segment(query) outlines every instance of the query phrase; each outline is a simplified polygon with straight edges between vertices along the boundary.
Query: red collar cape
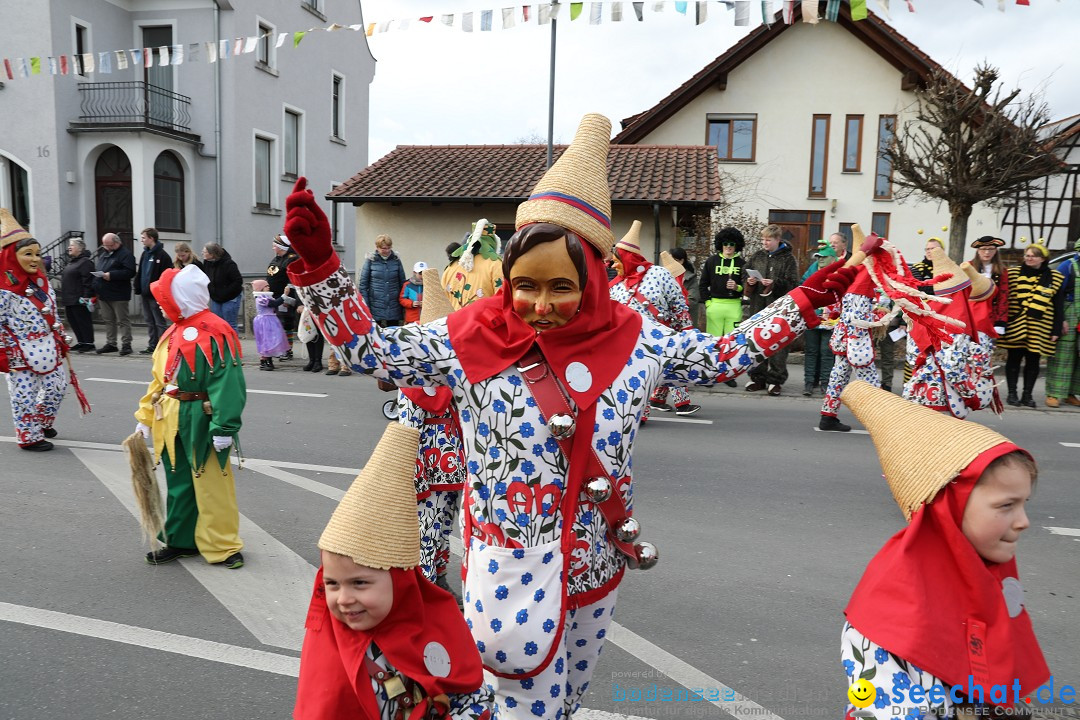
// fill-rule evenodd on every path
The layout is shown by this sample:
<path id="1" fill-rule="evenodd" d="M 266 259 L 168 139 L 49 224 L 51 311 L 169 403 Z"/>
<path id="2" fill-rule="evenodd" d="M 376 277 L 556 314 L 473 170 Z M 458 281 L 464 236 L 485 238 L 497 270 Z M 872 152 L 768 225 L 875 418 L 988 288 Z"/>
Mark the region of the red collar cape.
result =
<path id="1" fill-rule="evenodd" d="M 844 611 L 848 621 L 864 636 L 894 654 L 952 685 L 967 685 L 969 675 L 983 685 L 983 698 L 987 703 L 992 685 L 1008 685 L 1010 701 L 1014 680 L 1020 681 L 1021 697 L 1031 693 L 1049 677 L 1049 671 L 1037 641 L 1026 608 L 1010 618 L 1003 592 L 1003 580 L 1018 577 L 1016 560 L 998 564 L 983 561 L 962 531 L 963 512 L 973 487 L 990 461 L 1021 448 L 1005 442 L 982 453 L 931 501 L 915 512 L 909 525 L 892 537 L 870 562 Z M 985 672 L 972 665 L 969 655 L 971 620 L 984 624 Z"/>
<path id="2" fill-rule="evenodd" d="M 392 609 L 387 617 L 371 631 L 352 630 L 331 615 L 326 603 L 322 567 L 317 574 L 305 625 L 306 633 L 302 651 L 294 720 L 337 720 L 341 718 L 379 718 L 380 714 L 369 676 L 364 667 L 364 656 L 373 641 L 390 664 L 405 677 L 420 684 L 429 699 L 443 694 L 467 694 L 478 690 L 483 682 L 482 663 L 469 630 L 453 597 L 426 580 L 418 569 L 391 569 L 394 597 Z M 425 653 L 430 643 L 438 643 L 450 656 L 450 671 L 447 677 L 433 677 L 425 662 Z M 407 718 L 422 718 L 430 705 L 426 702 L 417 705 Z"/>
<path id="3" fill-rule="evenodd" d="M 0 250 L 0 290 L 5 290 L 23 295 L 27 286 L 32 286 L 40 292 L 47 293 L 46 289 L 48 281 L 44 272 L 41 268 L 33 275 L 27 273 L 21 266 L 16 255 L 16 243 L 12 243 Z M 54 315 L 50 314 L 45 317 L 51 326 L 56 320 Z M 38 305 L 45 308 L 48 304 L 47 300 L 43 303 L 38 297 Z M 30 301 L 35 301 L 32 296 Z"/>
<path id="4" fill-rule="evenodd" d="M 174 323 L 160 336 L 159 345 L 167 347 L 168 356 L 165 367 L 165 382 L 169 383 L 175 380 L 179 362 L 178 358 L 182 356 L 187 363 L 190 372 L 194 374 L 196 366 L 196 349 L 200 350 L 208 364 L 213 367 L 215 363 L 212 340 L 216 340 L 221 359 L 242 359 L 242 348 L 235 330 L 224 320 L 206 308 L 186 318 L 181 316 L 181 311 L 172 294 L 172 283 L 179 271 L 171 269 L 165 272 L 159 280 L 151 284 L 151 291 L 164 313 Z M 187 332 L 190 327 L 196 332 Z"/>
<path id="5" fill-rule="evenodd" d="M 583 242 L 587 262 L 588 278 L 578 314 L 565 325 L 538 333 L 526 324 L 512 309 L 512 290 L 506 284 L 492 297 L 479 300 L 447 316 L 450 341 L 470 383 L 477 383 L 499 373 L 521 358 L 535 342 L 581 411 L 594 403 L 601 393 L 610 387 L 626 365 L 640 334 L 642 319 L 638 313 L 611 300 L 606 285 L 606 271 L 602 258 L 589 242 Z M 574 362 L 585 363 L 593 380 L 587 389 L 577 391 L 566 380 L 566 367 Z"/>
<path id="6" fill-rule="evenodd" d="M 402 388 L 401 392 L 413 403 L 428 413 L 435 415 L 440 415 L 446 412 L 452 402 L 453 392 L 447 385 L 437 387 Z M 429 395 L 430 390 L 434 391 Z"/>
<path id="7" fill-rule="evenodd" d="M 641 282 L 648 271 L 653 265 L 641 255 L 616 246 L 615 251 L 618 255 L 623 267 L 623 275 L 617 276 L 609 283 L 609 288 L 620 282 L 624 282 L 627 288 L 631 290 Z"/>

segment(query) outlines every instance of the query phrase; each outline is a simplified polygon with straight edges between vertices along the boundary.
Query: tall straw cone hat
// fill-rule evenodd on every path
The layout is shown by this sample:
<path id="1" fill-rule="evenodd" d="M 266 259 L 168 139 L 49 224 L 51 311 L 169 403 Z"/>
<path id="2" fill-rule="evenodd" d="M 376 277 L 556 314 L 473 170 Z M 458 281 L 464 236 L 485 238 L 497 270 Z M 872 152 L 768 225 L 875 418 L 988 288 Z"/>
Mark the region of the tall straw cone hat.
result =
<path id="1" fill-rule="evenodd" d="M 971 287 L 970 300 L 976 302 L 989 300 L 995 294 L 996 286 L 992 280 L 976 270 L 969 262 L 965 261 L 960 265 L 960 269 L 967 275 L 971 282 Z"/>
<path id="2" fill-rule="evenodd" d="M 969 282 L 968 277 L 963 271 L 960 266 L 947 255 L 944 250 L 938 247 L 933 247 L 925 254 L 932 263 L 934 275 L 951 274 L 951 279 L 934 284 L 934 294 L 939 295 L 947 295 L 956 292 Z"/>
<path id="3" fill-rule="evenodd" d="M 640 230 L 642 223 L 638 220 L 634 220 L 629 231 L 615 244 L 615 248 L 626 250 L 636 254 L 641 255 L 640 240 Z"/>
<path id="4" fill-rule="evenodd" d="M 660 254 L 660 259 L 661 265 L 671 273 L 674 277 L 678 278 L 686 272 L 686 268 L 679 262 L 667 251 L 662 251 Z"/>
<path id="5" fill-rule="evenodd" d="M 928 409 L 862 381 L 852 381 L 842 393 L 841 399 L 868 430 L 876 447 L 881 464 L 894 498 L 907 520 L 923 504 L 929 501 L 983 452 L 1009 440 L 1003 436 L 981 425 Z M 919 439 L 934 438 L 939 440 L 932 453 L 920 452 Z"/>
<path id="6" fill-rule="evenodd" d="M 604 115 L 587 113 L 583 118 L 572 142 L 557 161 L 544 174 L 528 199 L 518 207 L 515 226 L 520 230 L 523 226 L 535 223 L 552 223 L 573 231 L 598 249 L 603 257 L 609 256 L 614 241 L 611 225 L 611 199 L 608 181 L 607 159 L 611 133 L 611 123 Z"/>
<path id="7" fill-rule="evenodd" d="M 453 307 L 441 283 L 440 273 L 435 268 L 428 268 L 422 273 L 423 283 L 423 301 L 419 321 L 421 325 L 447 316 L 453 311 Z"/>
<path id="8" fill-rule="evenodd" d="M 0 208 L 0 249 L 9 245 L 25 239 L 33 239 L 33 236 L 22 227 L 7 208 Z"/>
<path id="9" fill-rule="evenodd" d="M 414 480 L 419 442 L 419 431 L 396 423 L 389 424 L 364 468 L 351 485 L 335 510 L 318 543 L 320 549 L 349 557 L 358 564 L 377 569 L 401 568 L 408 569 L 419 565 L 420 545 Z"/>

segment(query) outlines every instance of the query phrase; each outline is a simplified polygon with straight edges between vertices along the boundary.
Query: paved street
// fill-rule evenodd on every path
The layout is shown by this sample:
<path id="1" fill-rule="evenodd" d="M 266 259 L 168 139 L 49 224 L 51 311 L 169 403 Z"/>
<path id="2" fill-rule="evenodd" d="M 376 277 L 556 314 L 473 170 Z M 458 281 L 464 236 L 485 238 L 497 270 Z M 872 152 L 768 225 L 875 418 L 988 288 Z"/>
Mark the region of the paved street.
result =
<path id="1" fill-rule="evenodd" d="M 297 372 L 298 360 L 273 373 L 258 372 L 247 344 L 249 397 L 241 440 L 246 462 L 237 479 L 247 566 L 235 572 L 208 566 L 197 558 L 155 568 L 141 560 L 146 549 L 131 509 L 130 477 L 118 443 L 134 429 L 133 411 L 149 377 L 148 357 L 79 356 L 75 363 L 95 413 L 82 419 L 70 395 L 61 412 L 57 450 L 41 455 L 18 451 L 6 408 L 0 422 L 0 604 L 0 719 L 109 718 L 226 718 L 233 720 L 290 717 L 305 613 L 318 556 L 316 541 L 339 497 L 368 457 L 385 423 L 379 408 L 388 397 L 364 377 L 337 378 Z M 838 657 L 842 610 L 868 559 L 902 525 L 867 435 L 816 432 L 820 398 L 750 396 L 741 390 L 694 394 L 704 409 L 688 421 L 661 417 L 642 431 L 636 450 L 636 514 L 663 560 L 650 572 L 628 572 L 621 589 L 616 621 L 580 717 L 611 720 L 612 714 L 646 717 L 838 718 L 847 688 Z M 1003 418 L 978 418 L 1036 454 L 1041 474 L 1019 558 L 1028 608 L 1057 684 L 1080 682 L 1080 413 L 1010 409 Z M 701 688 L 717 702 L 629 701 L 655 684 L 659 688 Z M 912 453 L 931 454 L 937 438 L 912 437 Z"/>

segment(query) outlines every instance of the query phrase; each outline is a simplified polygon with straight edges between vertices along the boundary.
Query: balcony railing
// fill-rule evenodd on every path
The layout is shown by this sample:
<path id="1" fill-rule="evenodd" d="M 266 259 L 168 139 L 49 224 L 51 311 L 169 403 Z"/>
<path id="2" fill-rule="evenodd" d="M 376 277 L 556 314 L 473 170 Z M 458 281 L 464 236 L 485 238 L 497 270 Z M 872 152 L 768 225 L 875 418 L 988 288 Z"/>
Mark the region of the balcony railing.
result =
<path id="1" fill-rule="evenodd" d="M 191 98 L 142 81 L 117 81 L 110 82 L 82 83 L 78 85 L 81 101 L 79 122 L 83 125 L 124 126 L 135 125 L 186 133 L 190 132 L 191 117 L 190 112 Z"/>

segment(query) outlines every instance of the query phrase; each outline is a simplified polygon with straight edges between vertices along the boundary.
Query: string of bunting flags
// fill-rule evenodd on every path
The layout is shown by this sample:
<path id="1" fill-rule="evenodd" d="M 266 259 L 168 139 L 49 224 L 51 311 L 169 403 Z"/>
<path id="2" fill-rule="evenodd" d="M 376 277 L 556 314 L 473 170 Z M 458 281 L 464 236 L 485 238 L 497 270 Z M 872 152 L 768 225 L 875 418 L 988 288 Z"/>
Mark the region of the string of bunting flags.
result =
<path id="1" fill-rule="evenodd" d="M 760 5 L 761 23 L 769 26 L 775 21 L 774 6 L 780 6 L 782 21 L 787 24 L 794 23 L 796 3 L 800 4 L 803 23 L 819 23 L 819 0 L 655 0 L 651 2 L 626 2 L 607 0 L 601 2 L 534 3 L 488 10 L 440 14 L 437 23 L 434 15 L 349 25 L 334 24 L 300 31 L 285 32 L 157 47 L 82 53 L 69 55 L 4 58 L 0 73 L 0 79 L 11 80 L 39 75 L 64 75 L 109 74 L 130 68 L 175 65 L 203 61 L 214 63 L 254 52 L 262 41 L 273 42 L 276 49 L 291 41 L 295 49 L 309 33 L 347 30 L 364 33 L 368 36 L 393 30 L 406 31 L 413 22 L 459 28 L 465 32 L 485 32 L 495 30 L 497 23 L 504 31 L 522 24 L 545 25 L 558 18 L 565 6 L 570 22 L 586 17 L 589 25 L 600 25 L 606 16 L 609 22 L 642 21 L 649 15 L 670 11 L 693 18 L 696 26 L 708 21 L 709 6 L 722 5 L 725 10 L 733 11 L 735 26 L 749 26 L 753 6 Z M 837 22 L 842 1 L 850 3 L 852 19 L 858 21 L 868 17 L 867 0 L 827 0 L 824 21 Z M 890 0 L 875 0 L 881 12 L 889 18 Z M 903 0 L 909 12 L 915 13 L 915 0 Z M 998 10 L 1005 12 L 1007 0 L 997 0 Z M 1016 5 L 1030 6 L 1030 0 L 1015 0 Z M 972 0 L 984 7 L 987 0 Z"/>

